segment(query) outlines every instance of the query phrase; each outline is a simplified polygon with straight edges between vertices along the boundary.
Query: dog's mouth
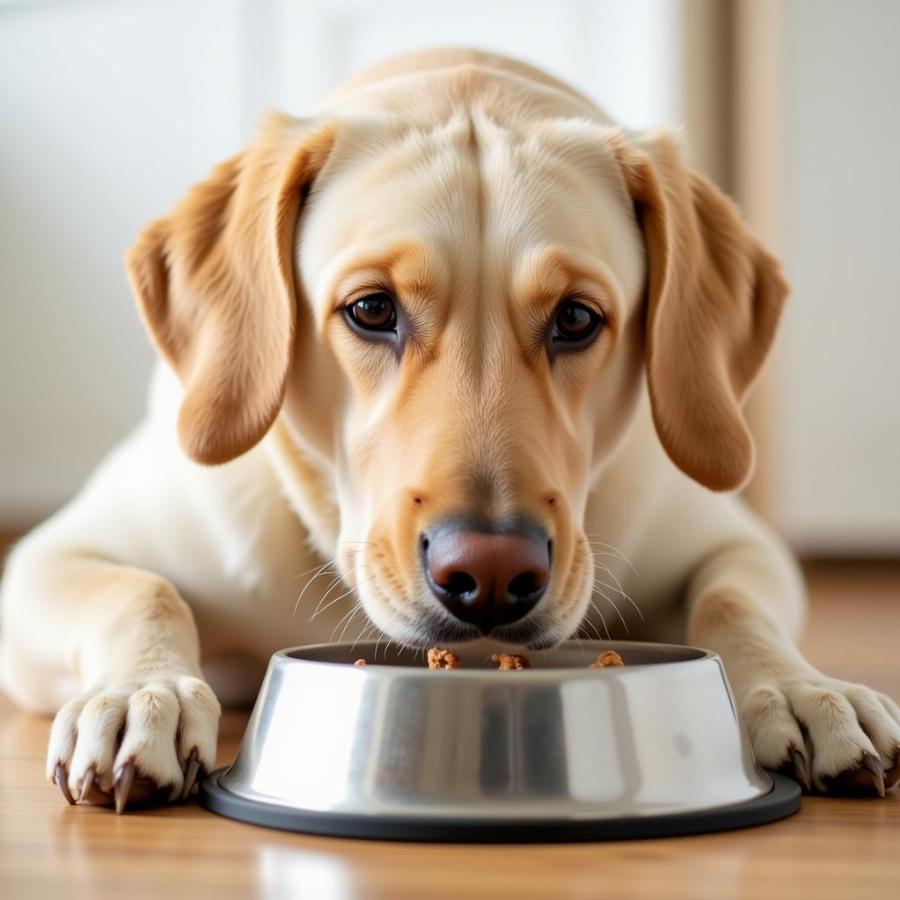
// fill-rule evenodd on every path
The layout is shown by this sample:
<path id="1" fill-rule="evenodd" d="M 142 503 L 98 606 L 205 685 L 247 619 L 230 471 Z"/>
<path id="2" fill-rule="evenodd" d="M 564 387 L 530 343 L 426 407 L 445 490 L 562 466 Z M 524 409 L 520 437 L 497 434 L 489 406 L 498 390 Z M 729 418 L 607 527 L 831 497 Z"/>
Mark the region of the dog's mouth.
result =
<path id="1" fill-rule="evenodd" d="M 404 645 L 418 649 L 425 649 L 435 646 L 454 645 L 484 640 L 510 646 L 517 646 L 531 650 L 549 649 L 559 643 L 566 636 L 559 634 L 558 629 L 547 626 L 543 616 L 531 615 L 525 620 L 492 628 L 486 633 L 478 627 L 451 617 L 439 610 L 434 609 L 429 603 L 424 611 L 413 617 L 405 613 L 399 615 L 395 612 L 389 621 L 380 621 L 384 616 L 373 610 L 370 616 L 388 636 Z"/>

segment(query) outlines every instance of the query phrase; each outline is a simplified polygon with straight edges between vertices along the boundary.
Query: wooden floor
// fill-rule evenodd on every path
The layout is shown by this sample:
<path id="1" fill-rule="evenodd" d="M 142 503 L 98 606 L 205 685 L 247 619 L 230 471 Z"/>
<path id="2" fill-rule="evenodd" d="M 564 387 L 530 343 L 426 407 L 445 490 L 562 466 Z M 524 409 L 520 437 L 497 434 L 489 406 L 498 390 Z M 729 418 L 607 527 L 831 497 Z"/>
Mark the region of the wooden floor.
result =
<path id="1" fill-rule="evenodd" d="M 798 816 L 769 826 L 708 836 L 600 844 L 508 847 L 408 845 L 315 838 L 268 831 L 218 818 L 193 805 L 115 817 L 103 809 L 67 806 L 56 789 L 43 780 L 43 757 L 48 721 L 25 716 L 0 699 L 0 895 L 4 897 L 211 897 L 403 898 L 485 897 L 496 898 L 683 898 L 693 900 L 757 897 L 767 900 L 804 897 L 886 900 L 900 895 L 900 792 L 894 790 L 884 801 L 806 798 Z M 812 571 L 813 614 L 804 647 L 812 661 L 835 675 L 865 681 L 900 698 L 900 568 L 871 569 L 820 567 Z M 221 761 L 230 760 L 243 727 L 245 715 L 229 712 L 223 722 Z"/>

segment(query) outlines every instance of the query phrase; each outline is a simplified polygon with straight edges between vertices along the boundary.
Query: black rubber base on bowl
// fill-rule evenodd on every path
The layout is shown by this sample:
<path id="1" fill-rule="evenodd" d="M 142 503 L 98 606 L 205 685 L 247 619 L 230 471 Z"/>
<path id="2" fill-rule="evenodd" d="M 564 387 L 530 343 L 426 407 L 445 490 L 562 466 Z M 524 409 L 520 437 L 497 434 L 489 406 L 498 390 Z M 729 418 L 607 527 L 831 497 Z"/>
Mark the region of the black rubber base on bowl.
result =
<path id="1" fill-rule="evenodd" d="M 774 781 L 772 792 L 757 799 L 710 810 L 645 817 L 590 820 L 543 820 L 539 821 L 430 819 L 390 816 L 341 814 L 304 810 L 240 798 L 219 785 L 219 777 L 227 770 L 219 768 L 200 783 L 200 803 L 217 814 L 249 823 L 284 830 L 329 836 L 400 841 L 469 843 L 538 843 L 617 840 L 684 835 L 720 831 L 760 825 L 791 815 L 800 809 L 801 789 L 795 782 L 781 775 L 770 773 Z"/>

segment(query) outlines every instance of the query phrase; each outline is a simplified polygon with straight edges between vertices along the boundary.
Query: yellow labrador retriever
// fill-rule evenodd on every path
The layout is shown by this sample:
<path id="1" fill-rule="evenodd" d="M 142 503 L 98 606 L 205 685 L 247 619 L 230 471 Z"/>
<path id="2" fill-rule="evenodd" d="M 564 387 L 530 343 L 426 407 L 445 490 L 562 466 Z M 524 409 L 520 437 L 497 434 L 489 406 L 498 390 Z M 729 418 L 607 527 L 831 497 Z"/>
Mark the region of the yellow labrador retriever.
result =
<path id="1" fill-rule="evenodd" d="M 252 699 L 264 663 L 276 648 L 378 630 L 392 640 L 418 646 L 489 637 L 535 649 L 575 634 L 603 634 L 609 621 L 633 622 L 632 637 L 683 638 L 722 654 L 758 759 L 820 790 L 854 788 L 881 793 L 900 778 L 900 710 L 874 690 L 829 678 L 803 660 L 793 641 L 803 618 L 802 581 L 787 549 L 728 492 L 744 485 L 753 465 L 753 446 L 740 407 L 773 339 L 787 289 L 775 260 L 751 237 L 731 202 L 687 165 L 670 134 L 629 135 L 573 89 L 521 63 L 477 52 L 443 51 L 403 56 L 350 81 L 306 120 L 273 115 L 247 150 L 220 165 L 167 216 L 149 225 L 128 254 L 128 269 L 144 322 L 162 358 L 145 422 L 106 460 L 75 501 L 22 541 L 9 560 L 3 588 L 2 677 L 6 690 L 27 709 L 55 713 L 46 771 L 68 799 L 112 803 L 119 811 L 140 796 L 183 797 L 214 760 L 219 702 Z"/>

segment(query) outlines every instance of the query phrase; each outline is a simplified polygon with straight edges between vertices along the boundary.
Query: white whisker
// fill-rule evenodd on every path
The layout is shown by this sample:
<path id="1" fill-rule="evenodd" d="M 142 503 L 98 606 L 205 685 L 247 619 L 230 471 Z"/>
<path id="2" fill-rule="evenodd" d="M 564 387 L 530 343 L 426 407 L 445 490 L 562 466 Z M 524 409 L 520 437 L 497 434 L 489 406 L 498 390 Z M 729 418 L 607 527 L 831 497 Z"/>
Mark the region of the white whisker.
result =
<path id="1" fill-rule="evenodd" d="M 377 627 L 370 621 L 369 623 L 357 637 L 351 646 L 351 655 L 358 642 L 365 642 L 371 639 L 371 637 Z"/>
<path id="2" fill-rule="evenodd" d="M 291 577 L 288 581 L 295 581 L 312 572 L 320 572 L 335 564 L 336 560 L 330 560 L 321 565 L 315 566 L 297 575 Z"/>
<path id="3" fill-rule="evenodd" d="M 343 582 L 343 577 L 339 575 L 330 582 L 315 609 L 309 620 L 310 621 L 318 615 L 323 602 L 334 589 Z"/>
<path id="4" fill-rule="evenodd" d="M 378 637 L 376 641 L 375 647 L 373 653 L 373 661 L 377 661 L 378 651 L 382 640 L 385 636 L 383 632 L 381 632 Z"/>
<path id="5" fill-rule="evenodd" d="M 615 556 L 627 564 L 636 575 L 637 570 L 627 555 L 615 546 L 605 542 L 593 539 L 595 536 L 587 533 L 587 543 L 592 546 L 602 547 L 609 551 L 611 555 Z"/>
<path id="6" fill-rule="evenodd" d="M 334 564 L 333 560 L 319 567 L 316 571 L 314 575 L 312 575 L 303 588 L 298 596 L 293 609 L 292 617 L 296 616 L 301 601 L 307 590 L 314 581 L 323 574 L 328 567 Z"/>
<path id="7" fill-rule="evenodd" d="M 311 622 L 319 615 L 323 614 L 330 608 L 343 599 L 350 595 L 360 587 L 371 582 L 375 576 L 371 576 L 350 587 L 345 591 L 331 600 L 322 608 L 317 607 L 308 621 Z"/>
<path id="8" fill-rule="evenodd" d="M 350 625 L 356 616 L 362 609 L 362 604 L 358 602 L 357 603 L 351 615 L 344 626 L 338 639 L 338 643 L 343 642 L 344 637 Z"/>
<path id="9" fill-rule="evenodd" d="M 360 604 L 358 602 L 339 619 L 334 628 L 328 641 L 328 643 L 333 643 L 338 629 L 348 619 L 360 608 Z"/>
<path id="10" fill-rule="evenodd" d="M 612 606 L 618 617 L 622 623 L 626 633 L 626 635 L 630 636 L 630 630 L 628 625 L 614 601 L 600 589 L 595 582 L 594 588 L 597 593 Z"/>
<path id="11" fill-rule="evenodd" d="M 606 640 L 610 640 L 610 633 L 604 617 L 602 613 L 596 605 L 591 600 L 590 606 L 599 616 L 603 625 L 604 630 L 606 634 Z M 598 639 L 602 640 L 602 637 L 597 629 L 595 624 L 589 618 L 584 620 L 593 627 Z"/>
<path id="12" fill-rule="evenodd" d="M 314 612 L 308 621 L 311 621 L 318 615 L 322 605 L 328 596 L 341 581 L 343 581 L 343 577 L 339 573 L 338 576 L 334 581 L 330 583 L 325 592 L 319 601 Z M 356 561 L 355 557 L 352 562 L 351 568 L 355 567 Z"/>
<path id="13" fill-rule="evenodd" d="M 594 634 L 593 638 L 588 634 L 585 636 L 589 639 L 603 640 L 603 637 L 600 633 L 595 623 L 586 617 L 584 621 L 584 625 L 586 633 L 589 626 Z M 599 609 L 598 611 L 595 606 L 593 610 L 599 614 Z"/>
<path id="14" fill-rule="evenodd" d="M 619 594 L 630 603 L 642 621 L 644 621 L 644 617 L 642 612 L 636 603 L 622 587 L 620 583 L 613 573 L 600 563 L 598 563 L 613 579 L 616 582 L 615 586 L 596 577 L 594 579 L 594 584 L 602 586 L 614 591 Z"/>

